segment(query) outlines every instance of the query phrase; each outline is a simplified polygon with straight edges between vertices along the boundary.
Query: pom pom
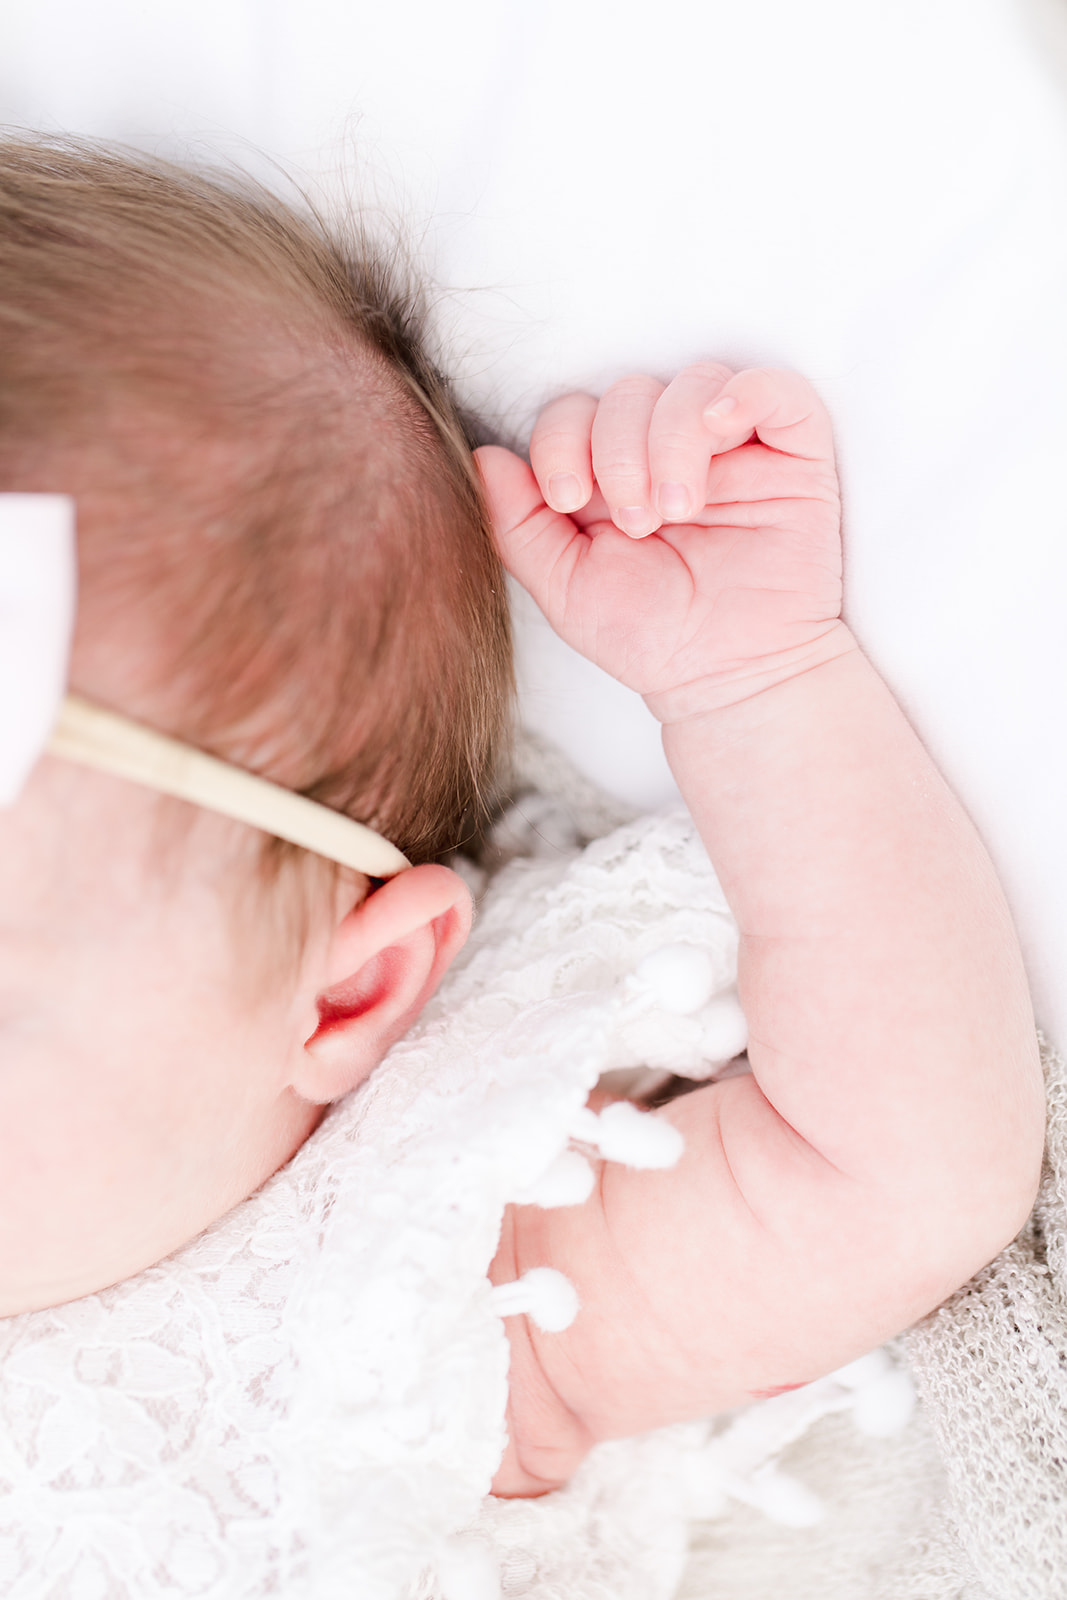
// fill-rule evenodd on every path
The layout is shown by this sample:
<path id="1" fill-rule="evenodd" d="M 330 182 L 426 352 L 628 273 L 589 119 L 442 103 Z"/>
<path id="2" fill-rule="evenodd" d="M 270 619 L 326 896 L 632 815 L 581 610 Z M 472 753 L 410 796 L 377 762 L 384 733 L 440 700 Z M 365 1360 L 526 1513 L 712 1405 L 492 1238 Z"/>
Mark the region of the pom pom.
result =
<path id="1" fill-rule="evenodd" d="M 640 1170 L 668 1169 L 676 1164 L 684 1150 L 684 1140 L 679 1130 L 666 1120 L 641 1111 L 629 1101 L 618 1101 L 607 1106 L 597 1118 L 598 1126 L 595 1142 L 604 1158 Z"/>
<path id="2" fill-rule="evenodd" d="M 707 1059 L 714 1062 L 725 1062 L 742 1053 L 748 1045 L 748 1025 L 736 993 L 731 991 L 716 997 L 710 1002 L 700 1020 L 702 1050 Z"/>
<path id="3" fill-rule="evenodd" d="M 914 1384 L 909 1373 L 902 1368 L 894 1368 L 873 1382 L 865 1385 L 857 1391 L 852 1412 L 855 1425 L 862 1434 L 877 1438 L 888 1437 L 903 1430 L 911 1419 L 916 1405 L 916 1393 Z"/>
<path id="4" fill-rule="evenodd" d="M 639 982 L 654 991 L 659 1004 L 666 1011 L 680 1015 L 689 1015 L 698 1011 L 708 1003 L 715 991 L 715 968 L 708 952 L 695 946 L 679 944 L 662 947 L 646 956 L 635 969 L 634 976 Z"/>
<path id="5" fill-rule="evenodd" d="M 882 1377 L 893 1369 L 888 1355 L 884 1349 L 880 1347 L 836 1370 L 829 1375 L 833 1381 L 850 1390 L 855 1390 Z"/>
<path id="6" fill-rule="evenodd" d="M 543 1208 L 558 1208 L 582 1204 L 591 1195 L 595 1182 L 595 1174 L 589 1162 L 578 1151 L 566 1150 L 561 1153 L 536 1182 L 512 1196 L 513 1204 L 533 1204 Z"/>
<path id="7" fill-rule="evenodd" d="M 855 1425 L 859 1431 L 872 1437 L 886 1437 L 903 1429 L 910 1420 L 917 1402 L 914 1382 L 907 1370 L 894 1364 L 885 1348 L 878 1348 L 839 1369 L 830 1375 L 834 1382 L 853 1392 L 852 1415 Z"/>
<path id="8" fill-rule="evenodd" d="M 493 1310 L 501 1317 L 524 1314 L 543 1332 L 560 1332 L 570 1326 L 576 1317 L 580 1303 L 574 1285 L 562 1274 L 551 1267 L 532 1268 L 514 1282 L 495 1286 L 490 1293 L 490 1302 Z"/>

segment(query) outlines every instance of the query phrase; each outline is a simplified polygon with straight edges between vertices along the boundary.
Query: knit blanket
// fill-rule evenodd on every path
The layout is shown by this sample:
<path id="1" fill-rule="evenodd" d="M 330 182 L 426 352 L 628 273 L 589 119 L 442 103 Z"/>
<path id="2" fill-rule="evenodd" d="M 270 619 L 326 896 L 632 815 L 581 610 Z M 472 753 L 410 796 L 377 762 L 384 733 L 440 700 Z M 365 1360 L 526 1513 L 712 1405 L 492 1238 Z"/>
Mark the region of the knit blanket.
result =
<path id="1" fill-rule="evenodd" d="M 897 1343 L 920 1389 L 921 1404 L 910 1425 L 891 1438 L 865 1439 L 833 1418 L 821 1419 L 782 1456 L 782 1464 L 822 1498 L 825 1515 L 817 1525 L 797 1531 L 735 1507 L 728 1518 L 698 1521 L 690 1528 L 690 1557 L 677 1600 L 1060 1600 L 1067 1592 L 1067 1073 L 1062 1058 L 1044 1049 L 1049 1101 L 1047 1158 L 1040 1197 L 1026 1229 L 998 1258 Z"/>
<path id="2" fill-rule="evenodd" d="M 504 1442 L 508 1344 L 502 1317 L 519 1305 L 547 1321 L 569 1316 L 565 1281 L 490 1288 L 486 1278 L 506 1203 L 572 1204 L 583 1191 L 588 1153 L 652 1167 L 676 1155 L 638 1111 L 593 1117 L 584 1101 L 600 1077 L 660 1069 L 696 1076 L 727 1070 L 744 1037 L 734 990 L 737 930 L 689 819 L 677 811 L 626 825 L 582 850 L 544 814 L 531 827 L 534 850 L 491 877 L 469 948 L 415 1029 L 265 1187 L 174 1257 L 100 1295 L 0 1323 L 0 1590 L 14 1600 L 155 1600 L 182 1594 L 213 1600 L 504 1600 L 668 1600 L 679 1595 L 990 1600 L 1067 1594 L 1066 1542 L 1057 1517 L 1064 1430 L 1062 1075 L 1054 1081 L 1050 1175 L 1032 1227 L 990 1270 L 909 1338 L 927 1413 L 912 1417 L 912 1385 L 896 1350 L 879 1351 L 806 1388 L 721 1417 L 598 1447 L 566 1488 L 535 1502 L 500 1502 L 487 1494 Z M 901 1484 L 933 1483 L 883 1558 L 877 1537 L 849 1546 L 839 1489 L 861 1457 L 885 1507 Z M 852 1575 L 804 1590 L 804 1553 L 842 1548 Z M 787 1539 L 798 1559 L 772 1573 L 745 1555 Z M 943 1480 L 929 1421 L 947 1465 Z"/>

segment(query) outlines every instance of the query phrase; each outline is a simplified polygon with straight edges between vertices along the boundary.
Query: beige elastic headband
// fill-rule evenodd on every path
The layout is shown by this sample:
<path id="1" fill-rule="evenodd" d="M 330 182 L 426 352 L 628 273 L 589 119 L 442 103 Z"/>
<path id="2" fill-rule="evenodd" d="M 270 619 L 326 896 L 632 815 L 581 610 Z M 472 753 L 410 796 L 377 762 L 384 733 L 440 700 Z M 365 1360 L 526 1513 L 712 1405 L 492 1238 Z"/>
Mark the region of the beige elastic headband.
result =
<path id="1" fill-rule="evenodd" d="M 71 695 L 64 700 L 47 748 L 50 754 L 127 779 L 250 825 L 375 879 L 392 877 L 411 865 L 400 851 L 372 829 L 322 805 Z"/>

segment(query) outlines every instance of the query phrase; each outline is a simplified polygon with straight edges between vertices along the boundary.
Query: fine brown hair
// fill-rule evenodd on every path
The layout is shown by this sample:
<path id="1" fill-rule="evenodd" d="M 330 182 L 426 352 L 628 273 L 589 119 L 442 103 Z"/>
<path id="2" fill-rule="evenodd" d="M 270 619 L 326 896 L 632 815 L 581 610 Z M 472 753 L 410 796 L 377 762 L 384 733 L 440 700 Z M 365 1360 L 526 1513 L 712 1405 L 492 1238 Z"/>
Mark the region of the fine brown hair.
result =
<path id="1" fill-rule="evenodd" d="M 463 844 L 484 814 L 509 720 L 512 683 L 507 601 L 463 417 L 424 346 L 422 297 L 393 253 L 373 249 L 354 222 L 339 231 L 238 174 L 193 170 L 93 142 L 13 136 L 0 139 L 0 489 L 72 492 L 78 499 L 80 598 L 72 677 L 79 692 L 370 824 L 415 861 L 433 860 Z M 291 851 L 275 842 L 261 852 L 268 877 Z"/>

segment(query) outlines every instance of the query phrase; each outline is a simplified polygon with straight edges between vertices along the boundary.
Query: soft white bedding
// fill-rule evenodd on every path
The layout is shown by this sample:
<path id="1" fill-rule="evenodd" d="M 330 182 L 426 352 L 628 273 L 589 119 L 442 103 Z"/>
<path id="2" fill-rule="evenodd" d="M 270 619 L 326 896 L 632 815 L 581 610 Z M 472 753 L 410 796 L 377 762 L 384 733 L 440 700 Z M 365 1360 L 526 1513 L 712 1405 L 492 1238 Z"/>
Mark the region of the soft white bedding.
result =
<path id="1" fill-rule="evenodd" d="M 1042 1023 L 1063 1043 L 1067 1030 L 1067 854 L 1061 847 L 1067 768 L 1060 728 L 1067 680 L 1067 630 L 1060 621 L 1067 566 L 1061 466 L 1067 421 L 1067 136 L 1053 77 L 1042 64 L 1032 14 L 1055 20 L 1054 0 L 748 0 L 615 0 L 372 4 L 366 0 L 201 0 L 148 8 L 133 0 L 11 0 L 0 19 L 0 120 L 111 134 L 167 147 L 205 144 L 270 170 L 257 149 L 344 188 L 346 157 L 356 156 L 385 211 L 403 211 L 445 280 L 459 291 L 441 309 L 465 393 L 520 438 L 539 399 L 566 385 L 598 386 L 628 367 L 669 371 L 697 355 L 798 365 L 816 381 L 836 417 L 847 496 L 848 615 L 982 826 L 1004 875 L 1023 933 Z M 654 729 L 632 698 L 568 655 L 536 621 L 519 629 L 526 720 L 561 743 L 601 784 L 641 806 L 671 794 Z"/>
<path id="2" fill-rule="evenodd" d="M 600 1446 L 564 1490 L 535 1501 L 495 1501 L 486 1495 L 503 1448 L 508 1354 L 502 1318 L 530 1286 L 487 1284 L 505 1203 L 569 1204 L 592 1178 L 586 1154 L 649 1168 L 670 1166 L 679 1153 L 675 1130 L 627 1105 L 591 1114 L 585 1098 L 605 1069 L 641 1069 L 653 1040 L 661 1065 L 702 1076 L 745 1041 L 736 1031 L 736 928 L 691 822 L 681 808 L 633 823 L 578 852 L 565 805 L 546 805 L 541 858 L 514 860 L 488 886 L 471 941 L 413 1030 L 262 1189 L 170 1258 L 101 1293 L 55 1308 L 0 1320 L 0 1591 L 11 1600 L 168 1600 L 176 1594 L 215 1600 L 520 1600 L 673 1600 L 685 1562 L 689 1519 L 710 1516 L 727 1531 L 738 1504 L 784 1526 L 811 1527 L 823 1510 L 810 1485 L 778 1468 L 778 1456 L 825 1417 L 847 1416 L 849 1441 L 899 1436 L 912 1415 L 912 1382 L 887 1352 L 877 1352 L 822 1380 L 726 1417 Z"/>

